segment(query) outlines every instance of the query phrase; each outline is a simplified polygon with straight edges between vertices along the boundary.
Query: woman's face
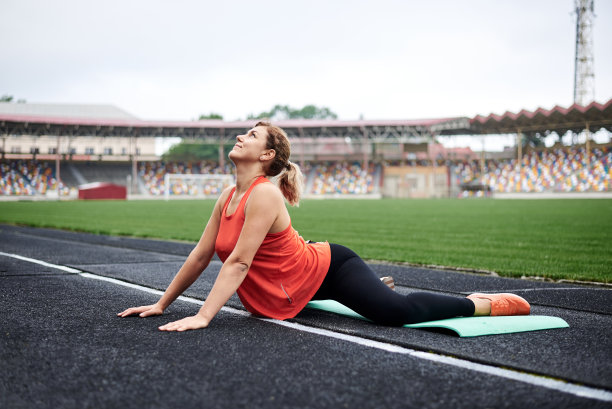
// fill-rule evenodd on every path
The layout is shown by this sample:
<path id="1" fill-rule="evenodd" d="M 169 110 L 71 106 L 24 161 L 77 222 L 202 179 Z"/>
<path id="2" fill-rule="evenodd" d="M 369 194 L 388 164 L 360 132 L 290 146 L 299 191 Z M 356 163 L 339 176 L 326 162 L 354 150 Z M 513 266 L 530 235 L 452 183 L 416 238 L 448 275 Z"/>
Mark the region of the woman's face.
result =
<path id="1" fill-rule="evenodd" d="M 236 143 L 228 156 L 232 161 L 239 160 L 260 160 L 265 159 L 270 150 L 271 149 L 266 149 L 268 134 L 264 126 L 256 126 L 248 131 L 246 134 L 236 136 Z"/>

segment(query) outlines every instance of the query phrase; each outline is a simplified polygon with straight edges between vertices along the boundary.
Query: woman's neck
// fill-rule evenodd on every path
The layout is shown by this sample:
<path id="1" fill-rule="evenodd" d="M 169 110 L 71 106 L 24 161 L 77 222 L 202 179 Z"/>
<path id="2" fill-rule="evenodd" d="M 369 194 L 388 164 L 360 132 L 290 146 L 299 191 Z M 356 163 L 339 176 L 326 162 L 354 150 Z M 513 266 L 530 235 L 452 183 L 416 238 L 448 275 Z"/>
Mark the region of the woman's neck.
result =
<path id="1" fill-rule="evenodd" d="M 258 166 L 254 166 L 245 164 L 236 165 L 236 191 L 238 195 L 243 193 L 247 191 L 251 185 L 257 178 L 261 176 L 265 176 L 265 173 L 262 168 L 260 164 L 252 164 Z"/>

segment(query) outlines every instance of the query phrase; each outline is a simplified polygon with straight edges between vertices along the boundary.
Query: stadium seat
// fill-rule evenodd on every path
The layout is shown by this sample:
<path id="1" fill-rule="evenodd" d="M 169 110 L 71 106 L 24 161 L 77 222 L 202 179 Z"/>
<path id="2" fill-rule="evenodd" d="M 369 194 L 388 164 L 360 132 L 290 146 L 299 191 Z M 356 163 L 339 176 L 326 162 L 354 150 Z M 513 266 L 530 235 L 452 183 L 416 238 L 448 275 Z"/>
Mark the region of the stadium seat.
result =
<path id="1" fill-rule="evenodd" d="M 591 151 L 589 159 L 583 147 L 573 147 L 565 149 L 555 149 L 529 153 L 523 156 L 520 166 L 516 159 L 501 161 L 492 160 L 486 161 L 484 172 L 480 173 L 480 165 L 478 161 L 468 161 L 454 164 L 452 174 L 455 179 L 453 182 L 458 186 L 476 181 L 490 187 L 492 191 L 505 193 L 514 192 L 578 192 L 593 191 L 597 192 L 608 191 L 612 188 L 612 151 L 611 147 L 596 148 Z M 464 197 L 468 196 L 467 192 L 462 191 L 459 196 Z"/>

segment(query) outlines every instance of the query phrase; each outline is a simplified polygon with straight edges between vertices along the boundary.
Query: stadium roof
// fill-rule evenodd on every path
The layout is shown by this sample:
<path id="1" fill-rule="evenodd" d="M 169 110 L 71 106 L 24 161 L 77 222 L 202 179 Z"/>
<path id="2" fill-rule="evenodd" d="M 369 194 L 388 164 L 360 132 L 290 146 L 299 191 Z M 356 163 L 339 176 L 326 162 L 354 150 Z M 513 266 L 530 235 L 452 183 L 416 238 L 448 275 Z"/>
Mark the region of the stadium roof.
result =
<path id="1" fill-rule="evenodd" d="M 476 134 L 494 134 L 515 133 L 519 131 L 523 133 L 543 133 L 547 131 L 565 135 L 566 131 L 580 132 L 587 128 L 593 133 L 603 128 L 612 131 L 612 98 L 603 104 L 593 102 L 585 107 L 575 104 L 567 108 L 556 106 L 549 110 L 541 108 L 531 111 L 522 110 L 517 113 L 506 112 L 502 115 L 491 114 L 486 117 L 479 115 L 470 120 L 470 129 Z"/>
<path id="2" fill-rule="evenodd" d="M 569 130 L 579 132 L 588 127 L 593 133 L 602 128 L 612 131 L 612 99 L 603 104 L 593 102 L 587 106 L 572 105 L 568 109 L 557 106 L 549 110 L 539 108 L 534 111 L 523 110 L 518 113 L 507 112 L 502 115 L 491 114 L 486 117 L 479 115 L 471 119 L 464 117 L 438 118 L 409 120 L 356 120 L 350 121 L 328 120 L 278 120 L 273 123 L 284 128 L 290 137 L 320 137 L 367 138 L 377 141 L 389 140 L 411 142 L 422 142 L 438 135 L 471 134 L 539 133 L 554 132 L 563 134 Z M 215 140 L 231 138 L 253 126 L 257 120 L 237 121 L 210 120 L 194 121 L 155 121 L 141 120 L 113 106 L 101 105 L 20 104 L 0 103 L 0 135 L 37 135 L 175 137 Z"/>
<path id="3" fill-rule="evenodd" d="M 151 121 L 134 118 L 116 118 L 64 116 L 10 112 L 0 109 L 0 132 L 4 134 L 111 136 L 173 136 L 193 138 L 223 139 L 233 137 L 254 125 L 258 120 L 234 121 L 212 120 L 190 121 Z M 349 137 L 379 139 L 402 139 L 427 138 L 436 135 L 462 130 L 463 134 L 469 127 L 469 118 L 434 118 L 432 119 L 404 120 L 361 120 L 349 121 L 327 120 L 278 120 L 273 123 L 283 128 L 291 137 Z"/>
<path id="4" fill-rule="evenodd" d="M 27 103 L 0 103 L 0 115 L 9 115 L 35 117 L 58 118 L 102 119 L 124 119 L 135 120 L 137 118 L 131 114 L 113 105 L 74 104 L 61 104 L 57 103 L 53 104 Z"/>

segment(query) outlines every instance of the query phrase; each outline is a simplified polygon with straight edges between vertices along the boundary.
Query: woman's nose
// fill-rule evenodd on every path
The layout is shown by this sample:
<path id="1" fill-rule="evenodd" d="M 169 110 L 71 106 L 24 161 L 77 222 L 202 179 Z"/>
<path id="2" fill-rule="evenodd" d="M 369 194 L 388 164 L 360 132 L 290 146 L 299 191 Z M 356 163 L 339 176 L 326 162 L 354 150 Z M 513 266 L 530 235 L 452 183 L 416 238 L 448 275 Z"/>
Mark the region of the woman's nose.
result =
<path id="1" fill-rule="evenodd" d="M 236 139 L 238 142 L 242 142 L 242 141 L 244 137 L 244 135 L 238 135 L 237 134 Z"/>

